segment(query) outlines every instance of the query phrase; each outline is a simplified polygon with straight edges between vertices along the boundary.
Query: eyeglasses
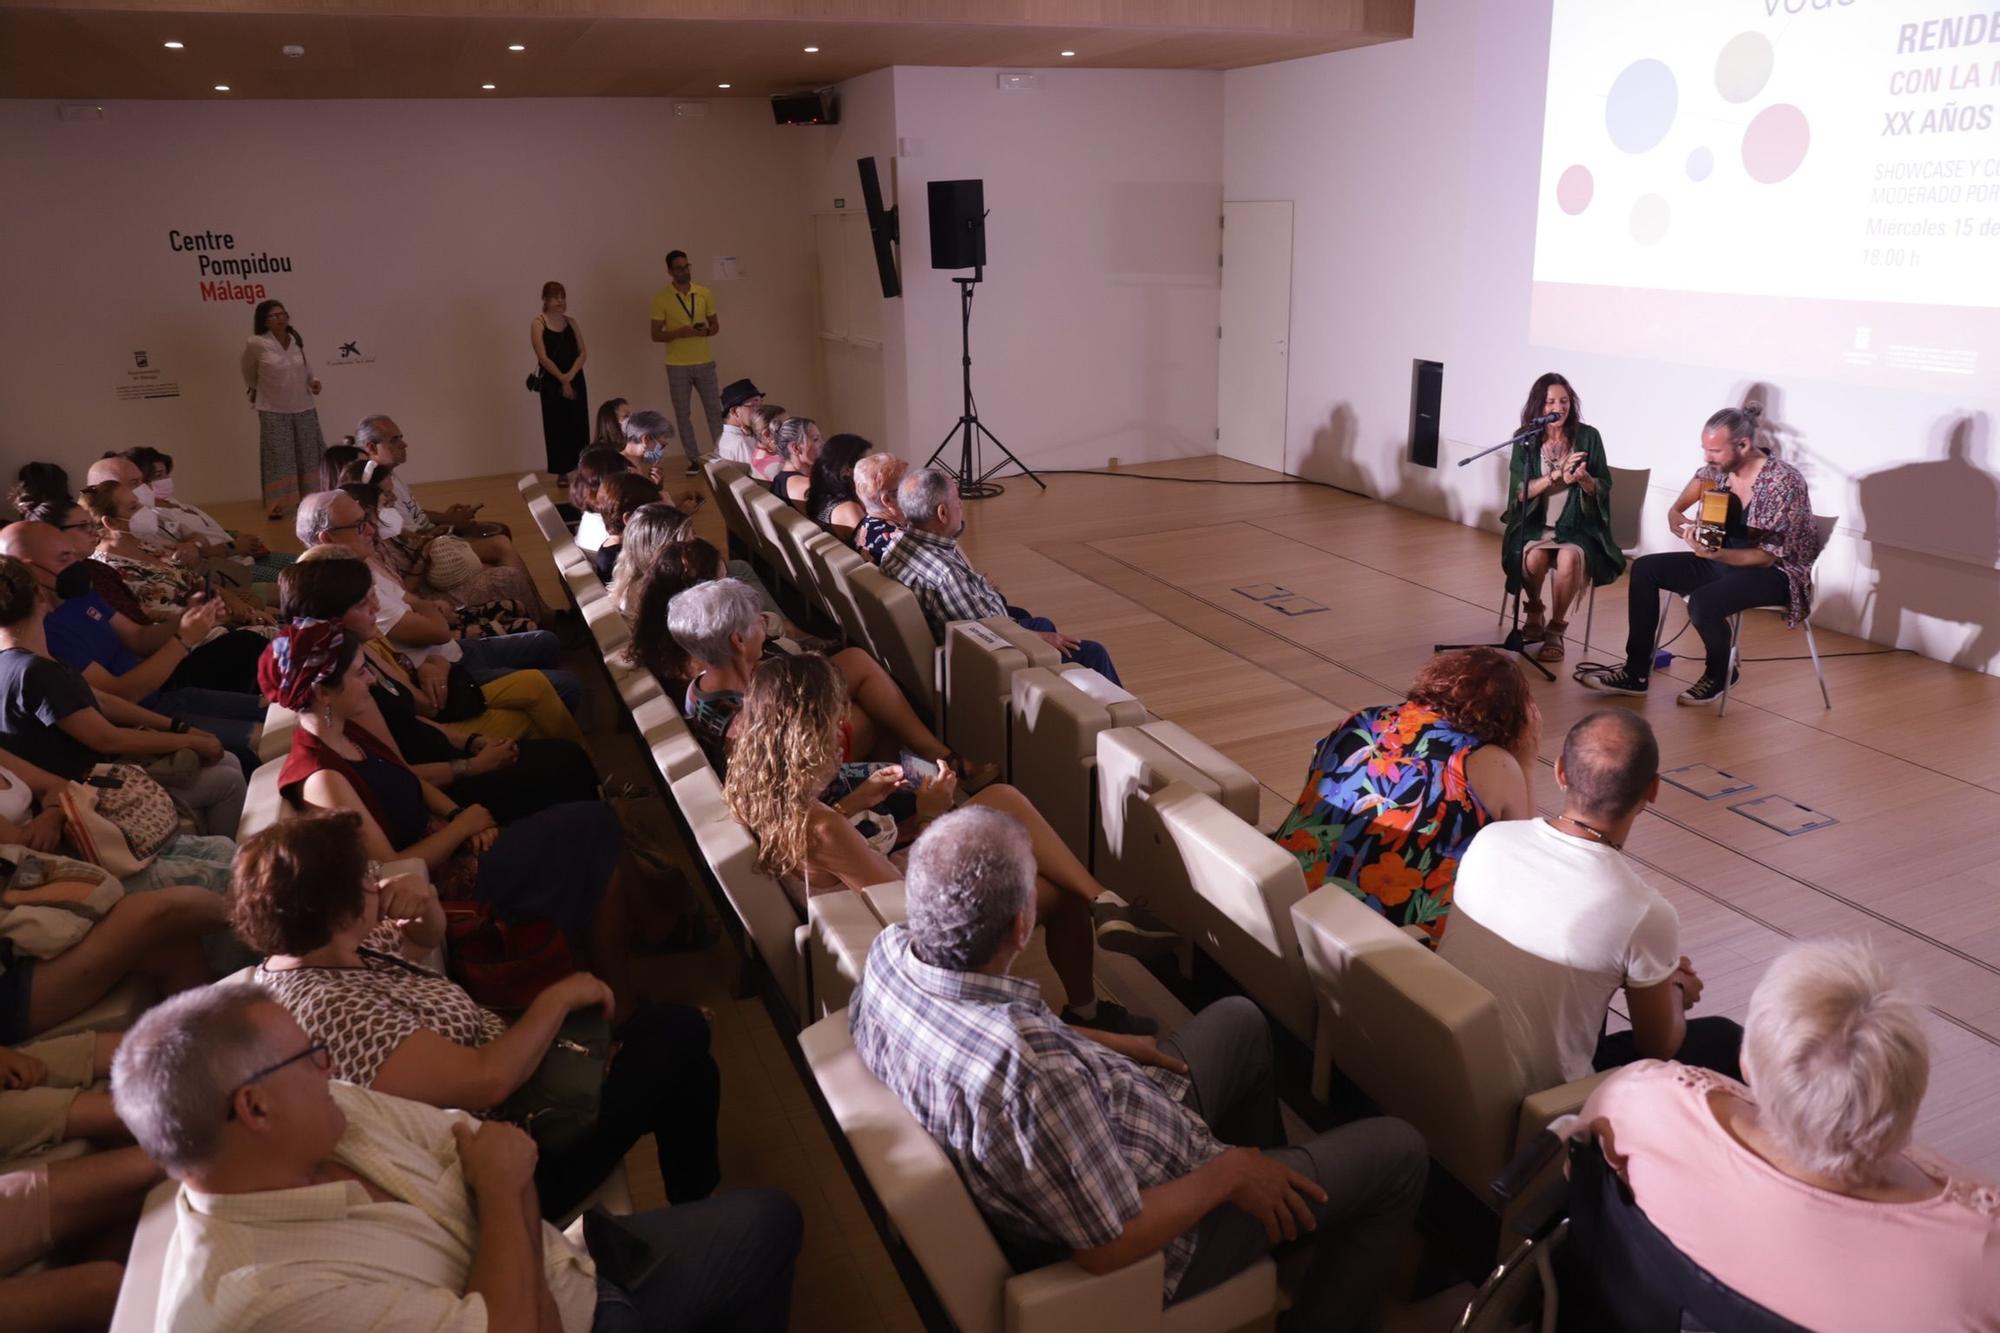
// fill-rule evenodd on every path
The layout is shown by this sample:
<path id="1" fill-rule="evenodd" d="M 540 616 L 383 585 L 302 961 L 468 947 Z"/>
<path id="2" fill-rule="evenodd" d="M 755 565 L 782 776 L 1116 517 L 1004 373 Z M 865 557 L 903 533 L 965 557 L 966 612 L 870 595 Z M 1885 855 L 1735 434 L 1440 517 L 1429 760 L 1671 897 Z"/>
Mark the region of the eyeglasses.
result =
<path id="1" fill-rule="evenodd" d="M 314 1042 L 303 1050 L 287 1058 L 256 1071 L 230 1091 L 225 1116 L 226 1121 L 236 1119 L 234 1096 L 244 1088 L 261 1081 L 297 1062 L 309 1060 L 318 1071 L 325 1073 L 331 1069 L 331 1059 L 328 1046 L 322 1042 Z"/>
<path id="2" fill-rule="evenodd" d="M 372 517 L 365 516 L 354 523 L 330 526 L 323 530 L 324 533 L 332 533 L 350 530 L 359 531 L 376 527 L 376 520 Z"/>
<path id="3" fill-rule="evenodd" d="M 64 532 L 82 530 L 89 530 L 95 527 L 94 523 L 87 521 L 57 525 L 59 531 Z"/>

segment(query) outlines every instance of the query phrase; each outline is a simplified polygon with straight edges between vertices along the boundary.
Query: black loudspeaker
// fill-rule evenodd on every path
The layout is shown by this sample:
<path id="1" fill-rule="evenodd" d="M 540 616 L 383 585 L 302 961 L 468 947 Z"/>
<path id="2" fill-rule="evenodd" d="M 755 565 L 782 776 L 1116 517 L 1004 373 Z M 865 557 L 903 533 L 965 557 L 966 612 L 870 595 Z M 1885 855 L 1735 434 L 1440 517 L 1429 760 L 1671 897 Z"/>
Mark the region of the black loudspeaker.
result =
<path id="1" fill-rule="evenodd" d="M 837 105 L 817 91 L 812 93 L 773 96 L 770 100 L 777 125 L 829 125 L 838 123 Z"/>
<path id="2" fill-rule="evenodd" d="M 1441 362 L 1418 360 L 1414 362 L 1410 434 L 1411 461 L 1420 466 L 1435 469 L 1438 463 L 1439 431 L 1443 367 Z"/>
<path id="3" fill-rule="evenodd" d="M 928 182 L 931 266 L 937 269 L 982 268 L 986 262 L 985 230 L 982 179 Z"/>

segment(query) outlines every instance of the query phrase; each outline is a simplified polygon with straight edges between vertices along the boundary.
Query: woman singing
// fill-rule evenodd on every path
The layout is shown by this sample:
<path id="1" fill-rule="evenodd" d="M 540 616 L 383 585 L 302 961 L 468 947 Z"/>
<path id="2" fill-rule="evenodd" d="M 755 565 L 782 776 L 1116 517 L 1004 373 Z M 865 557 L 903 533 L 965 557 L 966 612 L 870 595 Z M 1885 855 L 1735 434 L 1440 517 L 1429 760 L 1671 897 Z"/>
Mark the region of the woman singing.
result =
<path id="1" fill-rule="evenodd" d="M 287 506 L 315 488 L 325 446 L 313 399 L 322 389 L 306 358 L 302 336 L 289 325 L 288 311 L 278 300 L 265 300 L 254 307 L 253 334 L 247 341 L 240 361 L 247 396 L 260 417 L 260 461 L 263 497 L 271 520 L 282 517 Z"/>
<path id="2" fill-rule="evenodd" d="M 1522 638 L 1542 644 L 1534 656 L 1547 663 L 1562 660 L 1568 613 L 1583 590 L 1585 578 L 1598 587 L 1613 582 L 1624 568 L 1624 556 L 1612 535 L 1609 521 L 1610 477 L 1600 434 L 1582 420 L 1578 397 L 1564 376 L 1548 372 L 1534 382 L 1520 415 L 1523 428 L 1539 417 L 1556 415 L 1526 447 L 1516 449 L 1510 473 L 1508 509 L 1504 512 L 1503 563 L 1509 593 L 1521 592 L 1527 606 Z M 1555 571 L 1552 608 L 1545 609 L 1541 587 L 1552 565 Z"/>
<path id="3" fill-rule="evenodd" d="M 560 282 L 549 281 L 542 287 L 542 310 L 531 323 L 530 342 L 541 372 L 539 392 L 547 465 L 558 486 L 565 486 L 581 450 L 590 440 L 590 419 L 586 385 L 583 372 L 588 353 L 579 326 L 566 315 L 566 291 Z"/>

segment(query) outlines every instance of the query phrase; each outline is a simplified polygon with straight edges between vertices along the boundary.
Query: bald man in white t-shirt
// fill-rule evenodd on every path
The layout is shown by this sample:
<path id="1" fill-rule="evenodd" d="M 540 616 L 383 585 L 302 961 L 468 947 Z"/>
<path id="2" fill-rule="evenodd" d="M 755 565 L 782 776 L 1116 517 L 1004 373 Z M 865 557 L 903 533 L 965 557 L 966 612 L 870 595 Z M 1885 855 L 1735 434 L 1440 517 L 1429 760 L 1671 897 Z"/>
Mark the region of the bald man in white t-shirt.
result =
<path id="1" fill-rule="evenodd" d="M 1567 735 L 1555 777 L 1565 793 L 1565 809 L 1559 817 L 1491 823 L 1473 839 L 1461 861 L 1454 887 L 1453 923 L 1439 950 L 1443 957 L 1496 995 L 1510 1054 L 1530 1091 L 1552 1087 L 1639 1059 L 1674 1059 L 1737 1077 L 1741 1030 L 1731 1019 L 1684 1017 L 1701 996 L 1702 983 L 1690 960 L 1680 954 L 1678 912 L 1634 869 L 1622 850 L 1634 821 L 1659 792 L 1659 747 L 1643 716 L 1620 709 L 1605 709 L 1580 720 Z M 1604 1036 L 1609 1002 L 1623 988 L 1632 1030 Z"/>

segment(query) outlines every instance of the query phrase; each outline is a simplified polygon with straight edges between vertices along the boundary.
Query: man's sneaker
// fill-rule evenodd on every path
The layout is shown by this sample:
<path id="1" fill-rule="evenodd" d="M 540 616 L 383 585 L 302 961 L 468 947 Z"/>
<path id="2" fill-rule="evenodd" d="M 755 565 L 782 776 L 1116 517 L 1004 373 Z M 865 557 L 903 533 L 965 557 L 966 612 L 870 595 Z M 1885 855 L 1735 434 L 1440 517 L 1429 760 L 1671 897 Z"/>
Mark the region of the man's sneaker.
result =
<path id="1" fill-rule="evenodd" d="M 1158 1031 L 1158 1023 L 1154 1020 L 1133 1014 L 1122 1006 L 1108 1000 L 1098 999 L 1094 1014 L 1087 1018 L 1080 1017 L 1073 1008 L 1065 1007 L 1060 1016 L 1065 1023 L 1105 1032 L 1133 1035 L 1152 1035 Z"/>
<path id="2" fill-rule="evenodd" d="M 1594 691 L 1639 696 L 1646 695 L 1648 683 L 1645 678 L 1633 676 L 1627 669 L 1619 668 L 1580 676 L 1580 682 L 1586 688 Z"/>
<path id="3" fill-rule="evenodd" d="M 703 469 L 702 464 L 698 461 L 690 461 L 687 466 L 685 476 L 691 478 L 703 475 Z"/>
<path id="4" fill-rule="evenodd" d="M 1115 900 L 1106 895 L 1093 903 L 1093 916 L 1098 945 L 1106 950 L 1130 955 L 1151 956 L 1169 949 L 1179 938 L 1175 931 L 1150 913 Z"/>
<path id="5" fill-rule="evenodd" d="M 1706 706 L 1718 703 L 1725 692 L 1725 687 L 1720 680 L 1705 674 L 1697 682 L 1677 696 L 1677 703 L 1684 706 Z M 1732 671 L 1730 683 L 1732 687 L 1740 677 L 1740 672 Z"/>

